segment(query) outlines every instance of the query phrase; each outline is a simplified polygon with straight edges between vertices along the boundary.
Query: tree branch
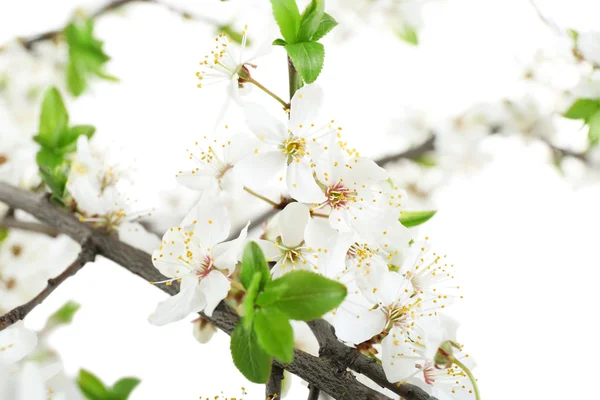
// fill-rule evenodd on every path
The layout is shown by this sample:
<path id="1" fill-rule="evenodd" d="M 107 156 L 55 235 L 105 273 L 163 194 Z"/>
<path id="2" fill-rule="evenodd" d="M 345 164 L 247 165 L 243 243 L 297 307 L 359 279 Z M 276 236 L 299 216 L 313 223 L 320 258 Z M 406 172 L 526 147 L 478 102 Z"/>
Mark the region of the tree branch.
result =
<path id="1" fill-rule="evenodd" d="M 320 394 L 320 389 L 317 387 L 311 384 L 309 386 L 309 394 L 307 400 L 319 400 Z"/>
<path id="2" fill-rule="evenodd" d="M 374 360 L 360 353 L 357 349 L 349 347 L 339 341 L 335 335 L 333 327 L 326 321 L 319 319 L 308 323 L 316 338 L 319 344 L 319 356 L 341 361 L 342 365 L 364 375 L 382 387 L 386 388 L 399 395 L 406 400 L 437 400 L 433 397 L 428 395 L 425 391 L 414 385 L 410 384 L 404 384 L 392 383 L 387 380 L 383 368 Z"/>
<path id="3" fill-rule="evenodd" d="M 108 2 L 97 10 L 90 14 L 90 19 L 96 19 L 112 11 L 131 3 L 148 3 L 161 5 L 168 10 L 174 13 L 179 14 L 182 18 L 195 20 L 204 22 L 212 25 L 219 26 L 218 22 L 208 17 L 193 15 L 188 12 L 157 0 L 113 0 Z M 34 35 L 29 37 L 23 37 L 18 39 L 27 50 L 32 50 L 34 45 L 39 42 L 49 40 L 53 40 L 59 37 L 63 32 L 61 28 L 60 30 L 52 30 Z M 4 46 L 0 46 L 0 51 L 6 47 Z"/>
<path id="4" fill-rule="evenodd" d="M 76 274 L 86 263 L 94 260 L 96 255 L 96 250 L 91 240 L 86 240 L 82 245 L 81 251 L 75 261 L 59 275 L 53 279 L 49 279 L 46 288 L 30 301 L 12 310 L 6 314 L 0 317 L 0 332 L 18 321 L 24 319 L 35 307 L 39 305 L 59 286 L 70 277 Z"/>
<path id="5" fill-rule="evenodd" d="M 389 163 L 403 159 L 415 159 L 430 151 L 435 150 L 435 135 L 431 134 L 423 143 L 407 150 L 403 152 L 398 153 L 383 157 L 375 161 L 378 165 L 382 167 Z"/>
<path id="6" fill-rule="evenodd" d="M 57 230 L 49 226 L 33 222 L 27 222 L 18 220 L 13 217 L 6 217 L 0 221 L 0 228 L 8 228 L 22 230 L 37 233 L 45 234 L 51 237 L 55 237 L 59 234 Z"/>
<path id="7" fill-rule="evenodd" d="M 271 374 L 266 386 L 266 394 L 267 400 L 272 400 L 281 397 L 282 381 L 284 377 L 283 373 L 283 369 L 278 366 L 274 365 L 272 369 Z"/>
<path id="8" fill-rule="evenodd" d="M 50 203 L 45 196 L 26 191 L 0 181 L 0 201 L 31 214 L 42 222 L 69 236 L 81 244 L 90 243 L 98 254 L 106 257 L 149 282 L 155 282 L 165 279 L 153 265 L 149 254 L 130 246 L 107 234 L 81 222 L 68 212 Z M 315 357 L 299 350 L 295 350 L 293 363 L 284 365 L 275 361 L 276 366 L 287 370 L 319 388 L 336 399 L 390 400 L 387 396 L 367 387 L 356 380 L 355 376 L 337 362 L 330 359 Z M 201 316 L 229 335 L 239 321 L 239 315 L 227 304 L 221 302 L 210 318 L 201 312 Z M 170 286 L 158 286 L 167 293 L 173 295 L 178 293 L 179 285 L 175 283 Z"/>

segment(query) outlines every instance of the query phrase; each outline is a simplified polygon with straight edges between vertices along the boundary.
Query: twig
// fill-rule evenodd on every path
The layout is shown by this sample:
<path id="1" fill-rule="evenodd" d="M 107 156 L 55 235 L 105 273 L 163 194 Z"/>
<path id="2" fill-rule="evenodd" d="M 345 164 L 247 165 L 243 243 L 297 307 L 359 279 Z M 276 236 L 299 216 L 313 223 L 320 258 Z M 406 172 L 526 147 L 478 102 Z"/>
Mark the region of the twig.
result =
<path id="1" fill-rule="evenodd" d="M 320 389 L 317 387 L 311 384 L 309 386 L 309 394 L 307 400 L 319 400 L 320 394 Z"/>
<path id="2" fill-rule="evenodd" d="M 342 366 L 353 370 L 364 375 L 382 387 L 386 388 L 399 395 L 406 400 L 437 400 L 429 395 L 423 390 L 416 386 L 409 384 L 401 384 L 389 382 L 386 377 L 383 368 L 374 360 L 360 353 L 357 349 L 349 347 L 339 341 L 335 335 L 333 327 L 326 321 L 319 319 L 308 323 L 316 338 L 319 344 L 319 354 L 321 357 L 334 359 L 340 361 Z"/>
<path id="3" fill-rule="evenodd" d="M 217 26 L 221 25 L 217 21 L 204 16 L 194 15 L 186 11 L 182 10 L 158 0 L 113 0 L 108 2 L 97 10 L 90 14 L 90 19 L 96 19 L 108 13 L 131 3 L 146 3 L 157 4 L 174 13 L 179 14 L 182 18 L 200 21 L 212 25 Z M 56 39 L 63 33 L 62 28 L 41 33 L 28 37 L 19 38 L 19 40 L 27 50 L 32 50 L 34 44 L 43 41 Z M 0 46 L 0 50 L 6 47 L 4 46 Z"/>
<path id="4" fill-rule="evenodd" d="M 274 365 L 272 369 L 271 374 L 266 386 L 266 396 L 268 400 L 272 400 L 281 397 L 282 383 L 283 377 L 284 379 L 283 369 L 278 366 Z"/>
<path id="5" fill-rule="evenodd" d="M 12 310 L 6 314 L 0 317 L 0 331 L 25 318 L 35 307 L 39 305 L 59 286 L 70 277 L 76 274 L 86 263 L 94 260 L 96 255 L 95 248 L 91 240 L 85 242 L 82 246 L 81 251 L 75 261 L 59 275 L 53 279 L 49 279 L 46 288 L 30 301 Z"/>
<path id="6" fill-rule="evenodd" d="M 45 234 L 51 237 L 55 237 L 59 234 L 57 230 L 49 226 L 33 222 L 27 222 L 18 220 L 13 217 L 6 217 L 0 221 L 0 227 L 5 228 L 9 228 L 27 231 L 37 233 Z"/>
<path id="7" fill-rule="evenodd" d="M 132 247 L 107 234 L 81 222 L 71 214 L 50 203 L 45 196 L 26 191 L 0 181 L 0 201 L 29 213 L 42 222 L 69 236 L 81 244 L 91 242 L 98 254 L 106 257 L 149 282 L 156 282 L 166 278 L 153 266 L 150 255 L 141 250 Z M 340 361 L 316 357 L 295 349 L 293 362 L 285 365 L 275 361 L 275 366 L 285 369 L 306 381 L 317 386 L 324 392 L 337 399 L 391 400 L 388 397 L 358 382 L 354 375 L 341 366 Z M 201 312 L 201 316 L 226 333 L 231 334 L 240 317 L 233 309 L 222 301 L 210 318 Z M 179 285 L 175 283 L 170 286 L 157 286 L 167 293 L 173 295 L 178 293 Z"/>
<path id="8" fill-rule="evenodd" d="M 431 134 L 426 141 L 419 145 L 402 152 L 383 157 L 375 161 L 377 164 L 382 167 L 389 163 L 403 159 L 409 159 L 413 160 L 417 158 L 430 151 L 435 150 L 435 135 Z"/>

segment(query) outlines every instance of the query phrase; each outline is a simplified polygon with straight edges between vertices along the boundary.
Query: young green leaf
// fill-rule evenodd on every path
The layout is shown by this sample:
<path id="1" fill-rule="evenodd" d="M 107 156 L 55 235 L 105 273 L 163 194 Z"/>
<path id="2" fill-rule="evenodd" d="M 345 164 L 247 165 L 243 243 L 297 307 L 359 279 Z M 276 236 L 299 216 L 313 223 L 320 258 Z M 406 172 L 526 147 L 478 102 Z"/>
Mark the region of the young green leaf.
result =
<path id="1" fill-rule="evenodd" d="M 300 14 L 295 0 L 271 0 L 271 3 L 275 19 L 280 29 L 281 34 L 288 43 L 296 43 L 298 30 L 300 22 Z"/>
<path id="2" fill-rule="evenodd" d="M 433 217 L 436 213 L 436 211 L 417 211 L 413 212 L 402 212 L 398 220 L 406 227 L 412 227 L 420 225 L 426 222 Z"/>
<path id="3" fill-rule="evenodd" d="M 293 359 L 294 343 L 293 330 L 286 314 L 274 307 L 268 307 L 257 311 L 254 322 L 254 328 L 259 343 L 268 353 L 284 363 L 290 363 Z"/>
<path id="4" fill-rule="evenodd" d="M 287 315 L 290 319 L 308 321 L 318 318 L 340 305 L 346 296 L 347 290 L 345 286 L 337 281 L 331 280 L 312 272 L 299 270 L 301 271 L 292 271 L 269 283 L 265 289 L 265 292 L 276 290 L 282 292 L 277 300 L 271 307 L 276 307 Z"/>
<path id="5" fill-rule="evenodd" d="M 588 140 L 590 147 L 597 146 L 600 141 L 600 111 L 598 111 L 591 116 L 588 122 L 589 127 L 588 136 Z"/>
<path id="6" fill-rule="evenodd" d="M 9 234 L 9 230 L 7 228 L 1 227 L 0 228 L 0 244 L 5 240 L 6 240 Z"/>
<path id="7" fill-rule="evenodd" d="M 80 136 L 85 135 L 90 139 L 95 132 L 95 127 L 88 125 L 79 125 L 71 127 L 62 133 L 59 139 L 57 147 L 56 152 L 62 154 L 66 154 L 74 152 L 77 150 L 77 140 Z"/>
<path id="8" fill-rule="evenodd" d="M 396 33 L 399 38 L 409 44 L 416 46 L 419 44 L 418 34 L 416 30 L 412 25 L 405 24 L 395 30 Z"/>
<path id="9" fill-rule="evenodd" d="M 78 386 L 85 397 L 90 400 L 105 400 L 109 398 L 109 391 L 101 381 L 96 376 L 91 373 L 87 371 L 82 369 L 79 374 L 77 381 Z"/>
<path id="10" fill-rule="evenodd" d="M 280 38 L 276 39 L 272 42 L 272 45 L 277 46 L 283 46 L 287 45 L 287 42 L 284 40 Z"/>
<path id="11" fill-rule="evenodd" d="M 46 91 L 42 104 L 38 133 L 36 139 L 42 146 L 52 148 L 56 145 L 62 132 L 67 129 L 69 122 L 69 117 L 62 98 L 58 90 L 54 86 Z"/>
<path id="12" fill-rule="evenodd" d="M 330 14 L 324 13 L 319 25 L 317 29 L 312 38 L 312 41 L 318 41 L 330 32 L 334 28 L 339 24 Z"/>
<path id="13" fill-rule="evenodd" d="M 260 345 L 253 329 L 244 329 L 244 318 L 242 318 L 231 334 L 231 339 L 230 348 L 234 364 L 245 377 L 252 382 L 262 384 L 266 383 L 269 378 L 271 370 L 272 358 Z"/>
<path id="14" fill-rule="evenodd" d="M 587 120 L 599 110 L 600 110 L 600 101 L 596 100 L 588 99 L 577 99 L 571 106 L 563 115 L 565 118 L 572 119 L 582 119 Z"/>
<path id="15" fill-rule="evenodd" d="M 274 286 L 272 285 L 268 285 L 263 292 L 259 294 L 258 298 L 256 300 L 256 304 L 260 307 L 267 307 L 275 303 L 284 294 L 287 289 L 287 286 L 283 284 L 279 284 Z"/>
<path id="16" fill-rule="evenodd" d="M 36 154 L 36 162 L 39 167 L 45 167 L 53 170 L 65 162 L 65 160 L 61 155 L 57 154 L 52 151 L 45 148 L 43 148 Z"/>
<path id="17" fill-rule="evenodd" d="M 319 75 L 323 67 L 325 54 L 323 45 L 315 42 L 302 42 L 304 43 L 289 44 L 285 46 L 286 51 L 287 51 L 296 69 L 300 74 L 305 83 L 309 84 L 315 81 Z"/>
<path id="18" fill-rule="evenodd" d="M 87 72 L 84 64 L 79 57 L 75 56 L 75 57 L 72 56 L 68 63 L 66 70 L 66 76 L 67 88 L 71 94 L 77 97 L 81 95 L 85 90 L 87 86 Z"/>
<path id="19" fill-rule="evenodd" d="M 65 198 L 66 194 L 66 186 L 68 178 L 69 170 L 69 166 L 65 163 L 53 169 L 45 166 L 40 166 L 40 175 L 43 181 L 47 184 L 50 189 L 52 193 L 52 199 L 60 203 Z"/>
<path id="20" fill-rule="evenodd" d="M 46 328 L 53 328 L 60 325 L 70 324 L 72 321 L 74 316 L 81 306 L 77 303 L 73 301 L 69 301 L 56 311 L 56 312 L 50 316 L 46 324 Z"/>
<path id="21" fill-rule="evenodd" d="M 255 303 L 257 295 L 258 294 L 261 281 L 261 273 L 256 271 L 247 290 L 242 306 L 244 313 L 245 329 L 250 329 L 254 315 Z"/>
<path id="22" fill-rule="evenodd" d="M 311 0 L 311 1 L 303 13 L 298 30 L 297 38 L 297 42 L 305 42 L 314 41 L 313 36 L 317 31 L 324 16 L 325 0 Z"/>
<path id="23" fill-rule="evenodd" d="M 260 284 L 259 289 L 262 290 L 271 279 L 270 271 L 263 253 L 259 245 L 255 242 L 250 242 L 245 246 L 242 258 L 242 263 L 240 280 L 245 288 L 248 289 L 250 284 L 256 273 L 259 273 L 260 277 Z"/>
<path id="24" fill-rule="evenodd" d="M 116 382 L 111 391 L 112 395 L 111 398 L 115 398 L 115 400 L 127 400 L 132 392 L 139 384 L 140 380 L 136 378 L 123 378 Z"/>

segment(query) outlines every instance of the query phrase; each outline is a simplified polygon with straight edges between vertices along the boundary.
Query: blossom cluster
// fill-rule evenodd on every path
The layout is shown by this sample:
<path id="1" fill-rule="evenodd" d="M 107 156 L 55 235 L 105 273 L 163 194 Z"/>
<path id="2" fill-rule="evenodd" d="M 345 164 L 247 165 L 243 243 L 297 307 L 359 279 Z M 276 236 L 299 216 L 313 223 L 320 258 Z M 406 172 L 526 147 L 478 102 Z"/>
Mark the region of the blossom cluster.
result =
<path id="1" fill-rule="evenodd" d="M 447 341 L 456 343 L 454 322 L 443 314 L 444 309 L 458 296 L 459 287 L 454 278 L 454 266 L 443 256 L 431 251 L 428 240 L 419 241 L 399 220 L 406 203 L 406 192 L 393 182 L 385 170 L 344 141 L 341 127 L 333 120 L 319 117 L 325 95 L 318 85 L 309 84 L 296 91 L 281 118 L 271 115 L 262 105 L 241 100 L 248 132 L 237 132 L 213 141 L 203 140 L 189 155 L 195 167 L 177 172 L 178 183 L 200 193 L 200 200 L 178 226 L 168 229 L 152 256 L 154 266 L 169 279 L 154 284 L 181 283 L 180 292 L 160 303 L 148 319 L 154 325 L 163 325 L 183 319 L 197 311 L 210 316 L 233 287 L 240 288 L 234 273 L 252 225 L 250 221 L 238 234 L 232 235 L 229 202 L 245 191 L 272 204 L 276 203 L 259 194 L 280 187 L 287 193 L 279 211 L 267 224 L 261 237 L 257 240 L 268 262 L 272 263 L 271 273 L 274 279 L 295 270 L 308 270 L 343 283 L 348 288 L 348 296 L 341 306 L 324 317 L 334 325 L 337 337 L 349 345 L 370 344 L 373 349 L 380 348 L 382 362 L 387 378 L 392 382 L 414 382 L 434 393 L 445 393 L 456 399 L 476 398 L 465 374 L 461 369 L 438 364 L 434 359 L 441 344 Z M 228 46 L 221 46 L 209 61 L 201 62 L 203 69 L 197 76 L 220 75 L 218 82 L 228 82 L 228 87 L 249 84 L 240 80 L 240 74 L 248 74 L 245 64 Z M 221 64 L 225 60 L 240 60 L 238 64 Z M 223 42 L 227 38 L 220 35 L 218 41 Z"/>

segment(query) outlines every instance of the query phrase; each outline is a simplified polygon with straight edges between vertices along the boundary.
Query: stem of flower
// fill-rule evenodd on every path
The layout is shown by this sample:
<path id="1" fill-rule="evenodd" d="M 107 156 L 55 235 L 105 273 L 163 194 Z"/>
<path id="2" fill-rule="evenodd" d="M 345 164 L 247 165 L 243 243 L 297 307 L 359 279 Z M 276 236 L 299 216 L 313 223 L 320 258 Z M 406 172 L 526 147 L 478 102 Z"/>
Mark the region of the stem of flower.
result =
<path id="1" fill-rule="evenodd" d="M 288 68 L 289 80 L 289 84 L 290 102 L 298 88 L 298 81 L 299 77 L 297 72 L 290 57 L 288 55 Z"/>
<path id="2" fill-rule="evenodd" d="M 266 202 L 275 208 L 278 207 L 278 204 L 271 200 L 255 192 L 247 187 L 244 187 L 244 190 L 250 194 Z"/>
<path id="3" fill-rule="evenodd" d="M 229 279 L 231 286 L 237 289 L 245 292 L 245 289 L 241 283 L 230 278 Z"/>
<path id="4" fill-rule="evenodd" d="M 269 95 L 276 100 L 283 106 L 285 110 L 289 109 L 289 104 L 287 103 L 278 96 L 261 84 L 253 78 L 249 76 L 242 79 L 253 84 Z"/>
<path id="5" fill-rule="evenodd" d="M 475 393 L 476 399 L 477 400 L 481 400 L 480 393 L 477 385 L 476 380 L 470 369 L 466 367 L 463 363 L 456 359 L 456 358 L 452 357 L 451 361 L 465 372 L 469 378 L 473 387 Z"/>

